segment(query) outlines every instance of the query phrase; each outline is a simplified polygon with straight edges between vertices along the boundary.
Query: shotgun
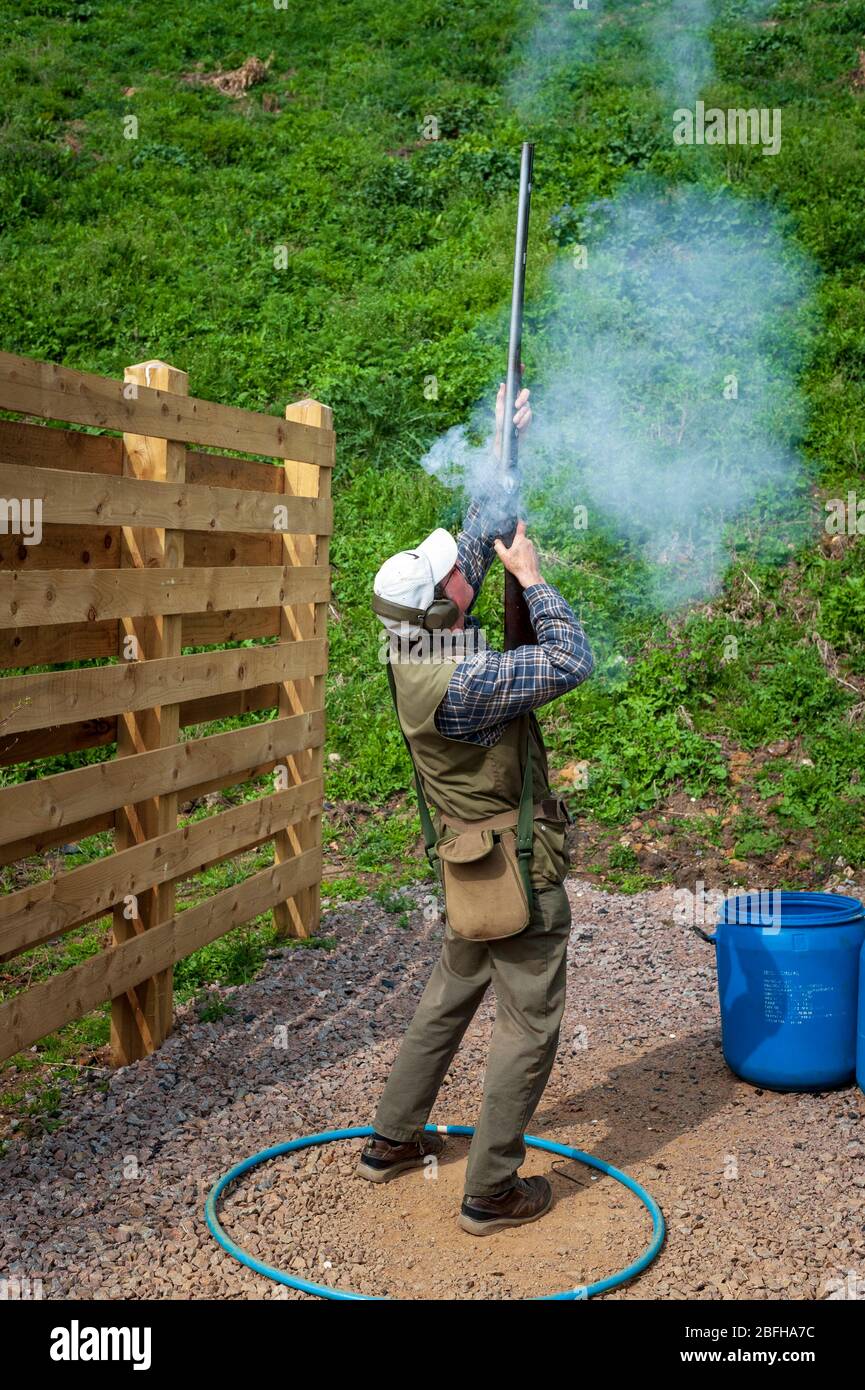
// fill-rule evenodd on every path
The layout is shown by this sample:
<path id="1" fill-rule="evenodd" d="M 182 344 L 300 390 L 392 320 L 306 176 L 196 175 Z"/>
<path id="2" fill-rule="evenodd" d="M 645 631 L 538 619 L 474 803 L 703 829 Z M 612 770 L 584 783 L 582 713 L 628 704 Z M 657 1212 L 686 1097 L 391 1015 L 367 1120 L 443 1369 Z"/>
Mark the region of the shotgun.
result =
<path id="1" fill-rule="evenodd" d="M 526 261 L 532 181 L 534 144 L 522 143 L 511 309 L 501 462 L 503 480 L 507 491 L 517 492 L 519 433 L 513 423 L 516 399 L 521 389 L 521 345 Z M 504 605 L 504 649 L 508 650 L 537 641 L 521 586 L 515 577 L 506 571 Z M 511 545 L 515 532 L 515 526 L 501 537 L 505 545 Z"/>

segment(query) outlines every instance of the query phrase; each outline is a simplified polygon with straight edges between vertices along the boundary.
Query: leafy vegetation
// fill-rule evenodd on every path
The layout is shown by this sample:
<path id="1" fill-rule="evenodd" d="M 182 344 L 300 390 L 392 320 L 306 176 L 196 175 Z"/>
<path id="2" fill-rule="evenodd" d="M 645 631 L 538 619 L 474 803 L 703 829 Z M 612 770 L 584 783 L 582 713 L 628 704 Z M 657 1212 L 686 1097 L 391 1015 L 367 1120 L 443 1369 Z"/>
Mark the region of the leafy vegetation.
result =
<path id="1" fill-rule="evenodd" d="M 329 723 L 328 804 L 392 809 L 409 776 L 380 664 L 378 627 L 367 606 L 371 576 L 383 557 L 437 525 L 458 523 L 459 506 L 416 466 L 427 445 L 492 390 L 503 368 L 517 148 L 525 133 L 504 93 L 538 9 L 507 0 L 318 0 L 315 6 L 152 4 L 138 21 L 121 0 L 2 0 L 4 121 L 0 130 L 0 321 L 5 349 L 119 377 L 127 363 L 158 356 L 187 369 L 194 394 L 279 414 L 287 400 L 310 395 L 332 404 L 338 433 Z M 645 576 L 623 542 L 600 532 L 571 553 L 551 512 L 536 519 L 547 574 L 580 610 L 596 649 L 597 675 L 544 716 L 555 767 L 587 759 L 592 776 L 572 805 L 604 828 L 660 811 L 672 795 L 729 808 L 733 853 L 763 861 L 792 833 L 807 836 L 807 859 L 819 877 L 836 862 L 865 866 L 861 770 L 865 756 L 865 549 L 859 536 L 835 545 L 804 533 L 798 550 L 758 564 L 745 537 L 735 539 L 725 591 L 697 611 L 658 618 L 647 599 Z M 854 79 L 865 22 L 863 0 L 784 0 L 762 21 L 740 0 L 722 3 L 714 33 L 718 75 L 706 102 L 782 109 L 783 147 L 773 158 L 750 146 L 677 148 L 622 0 L 589 67 L 557 83 L 532 133 L 538 142 L 525 351 L 529 376 L 537 363 L 548 265 L 579 237 L 587 208 L 637 168 L 670 182 L 700 182 L 773 204 L 820 271 L 818 333 L 804 374 L 810 412 L 803 437 L 819 520 L 824 500 L 861 489 L 865 434 L 865 203 L 862 198 L 863 93 Z M 416 822 L 410 808 L 382 819 L 330 816 L 325 838 L 350 861 L 326 890 L 333 896 L 359 895 L 384 865 L 398 884 L 415 871 Z M 182 990 L 246 976 L 271 939 L 246 931 L 235 945 L 219 942 L 177 970 Z M 234 100 L 201 79 L 239 66 L 253 53 L 270 60 L 265 81 Z M 500 628 L 500 578 L 493 576 L 479 610 L 493 640 Z M 98 931 L 91 929 L 53 950 L 54 964 L 98 947 Z M 632 858 L 608 866 L 624 885 L 643 881 Z M 742 781 L 731 782 L 731 754 L 751 757 Z M 711 847 L 722 833 L 691 807 Z M 438 141 L 423 138 L 430 114 L 438 120 Z"/>

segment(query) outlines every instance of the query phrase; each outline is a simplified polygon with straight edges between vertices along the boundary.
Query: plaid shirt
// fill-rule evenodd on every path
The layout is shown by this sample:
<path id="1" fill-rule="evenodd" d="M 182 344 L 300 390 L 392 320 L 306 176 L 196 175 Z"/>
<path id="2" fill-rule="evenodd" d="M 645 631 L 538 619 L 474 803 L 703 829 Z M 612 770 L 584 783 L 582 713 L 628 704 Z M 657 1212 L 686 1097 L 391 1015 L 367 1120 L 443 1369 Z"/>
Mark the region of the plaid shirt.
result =
<path id="1" fill-rule="evenodd" d="M 444 696 L 436 711 L 435 725 L 443 736 L 491 747 L 497 744 L 511 720 L 539 707 L 581 684 L 593 671 L 593 659 L 583 628 L 568 603 L 551 584 L 538 583 L 523 590 L 538 643 L 502 653 L 489 649 L 470 655 L 456 666 Z M 495 554 L 494 533 L 486 531 L 478 503 L 471 504 L 458 540 L 457 566 L 474 591 L 471 609 Z M 479 628 L 478 619 L 466 616 L 466 628 Z"/>

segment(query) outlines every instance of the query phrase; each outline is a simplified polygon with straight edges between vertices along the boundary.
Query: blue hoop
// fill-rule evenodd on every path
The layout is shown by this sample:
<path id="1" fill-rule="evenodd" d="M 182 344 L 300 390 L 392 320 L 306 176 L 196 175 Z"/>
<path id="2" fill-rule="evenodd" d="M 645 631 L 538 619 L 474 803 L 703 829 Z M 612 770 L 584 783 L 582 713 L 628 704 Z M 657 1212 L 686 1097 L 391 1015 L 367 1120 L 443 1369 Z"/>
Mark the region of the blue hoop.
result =
<path id="1" fill-rule="evenodd" d="M 226 1252 L 242 1264 L 275 1282 L 321 1298 L 342 1301 L 389 1301 L 373 1296 L 339 1290 L 285 1273 L 258 1260 L 232 1241 L 221 1225 L 217 1213 L 217 1203 L 228 1186 L 248 1171 L 274 1158 L 306 1148 L 344 1139 L 370 1136 L 374 1131 L 370 1126 L 325 1131 L 283 1143 L 261 1151 L 240 1162 L 217 1180 L 206 1199 L 205 1218 L 211 1234 Z M 651 1196 L 640 1184 L 612 1165 L 579 1149 L 526 1134 L 525 1139 L 527 1146 L 575 1160 L 596 1169 L 620 1182 L 636 1195 L 651 1215 L 653 1225 L 652 1240 L 643 1255 L 617 1273 L 588 1285 L 541 1297 L 538 1301 L 561 1301 L 584 1300 L 626 1283 L 644 1270 L 658 1254 L 664 1241 L 665 1225 L 661 1210 Z M 459 1125 L 426 1125 L 426 1130 L 433 1133 L 461 1136 L 473 1136 L 474 1127 Z"/>

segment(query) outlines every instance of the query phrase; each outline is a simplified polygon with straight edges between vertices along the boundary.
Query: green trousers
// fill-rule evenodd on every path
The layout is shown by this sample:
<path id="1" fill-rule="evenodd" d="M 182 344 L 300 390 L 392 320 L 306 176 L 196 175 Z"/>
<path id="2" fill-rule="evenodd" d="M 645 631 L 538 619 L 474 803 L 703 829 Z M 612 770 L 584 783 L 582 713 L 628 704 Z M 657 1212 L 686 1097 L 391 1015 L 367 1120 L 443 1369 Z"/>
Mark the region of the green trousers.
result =
<path id="1" fill-rule="evenodd" d="M 542 1095 L 555 1058 L 565 998 L 567 945 L 572 915 L 563 886 L 534 891 L 535 906 L 529 926 L 520 934 L 501 940 L 477 942 L 460 938 L 447 925 L 442 950 L 406 1033 L 376 1113 L 373 1128 L 382 1135 L 398 1141 L 412 1140 L 427 1121 L 441 1084 L 467 1028 L 491 982 L 496 996 L 496 1015 L 485 1076 L 481 1111 L 470 1148 L 465 1187 L 467 1196 L 493 1196 L 511 1187 L 525 1156 L 524 1133 Z"/>

